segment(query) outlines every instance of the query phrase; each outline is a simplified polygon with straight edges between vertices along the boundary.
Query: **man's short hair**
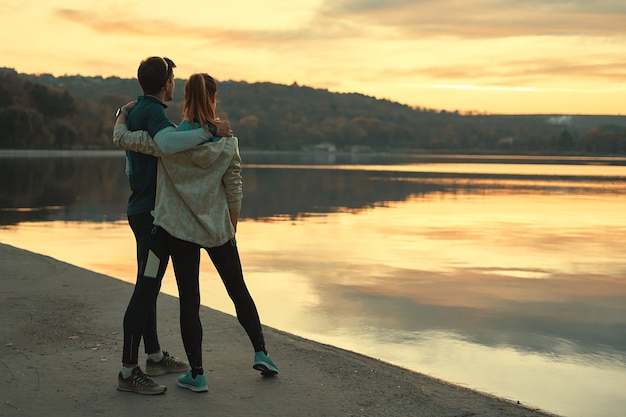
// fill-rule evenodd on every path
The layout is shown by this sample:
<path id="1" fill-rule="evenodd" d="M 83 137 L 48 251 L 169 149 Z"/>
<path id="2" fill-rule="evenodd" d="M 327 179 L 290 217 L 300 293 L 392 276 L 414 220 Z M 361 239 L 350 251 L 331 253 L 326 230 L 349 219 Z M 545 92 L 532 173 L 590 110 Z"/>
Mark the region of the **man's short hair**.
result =
<path id="1" fill-rule="evenodd" d="M 173 70 L 176 66 L 172 60 L 166 57 L 149 57 L 140 63 L 137 74 L 139 83 L 145 95 L 150 95 L 157 94 L 172 75 Z"/>

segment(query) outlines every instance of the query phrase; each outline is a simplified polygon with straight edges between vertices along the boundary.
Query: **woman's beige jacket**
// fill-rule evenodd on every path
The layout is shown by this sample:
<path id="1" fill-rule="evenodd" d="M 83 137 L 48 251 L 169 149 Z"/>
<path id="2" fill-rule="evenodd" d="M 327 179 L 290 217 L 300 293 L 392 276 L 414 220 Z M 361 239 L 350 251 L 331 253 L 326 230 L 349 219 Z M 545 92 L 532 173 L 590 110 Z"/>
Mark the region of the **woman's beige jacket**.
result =
<path id="1" fill-rule="evenodd" d="M 243 195 L 242 188 L 241 161 L 237 137 L 222 138 L 218 141 L 205 143 L 189 150 L 169 155 L 165 155 L 147 133 L 142 131 L 129 132 L 125 124 L 117 124 L 114 129 L 113 140 L 116 146 L 126 150 L 135 151 L 159 157 L 155 208 L 153 212 L 154 224 L 163 228 L 174 237 L 199 244 L 203 247 L 214 247 L 222 245 L 235 236 L 235 231 L 230 219 L 230 211 L 240 213 Z"/>

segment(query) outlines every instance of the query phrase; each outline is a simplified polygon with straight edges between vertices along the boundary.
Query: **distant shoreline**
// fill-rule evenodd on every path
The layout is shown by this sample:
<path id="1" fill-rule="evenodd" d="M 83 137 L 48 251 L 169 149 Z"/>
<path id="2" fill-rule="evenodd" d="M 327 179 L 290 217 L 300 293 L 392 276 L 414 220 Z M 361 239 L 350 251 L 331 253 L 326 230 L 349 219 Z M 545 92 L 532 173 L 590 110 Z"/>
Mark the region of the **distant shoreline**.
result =
<path id="1" fill-rule="evenodd" d="M 435 153 L 421 153 L 417 151 L 413 153 L 389 152 L 378 152 L 357 154 L 357 157 L 365 157 L 372 155 L 379 157 L 403 157 L 414 160 L 415 162 L 482 163 L 514 163 L 518 161 L 537 164 L 552 163 L 571 164 L 626 165 L 626 156 L 599 156 L 577 155 L 541 155 L 507 154 Z M 116 149 L 105 150 L 89 149 L 0 149 L 0 158 L 10 158 L 14 157 L 31 158 L 60 157 L 123 157 L 125 151 Z M 351 156 L 350 152 L 328 152 L 251 150 L 241 149 L 241 155 L 324 155 Z"/>
<path id="2" fill-rule="evenodd" d="M 124 150 L 70 150 L 48 149 L 50 150 L 42 149 L 35 150 L 27 149 L 17 149 L 13 150 L 7 149 L 2 149 L 0 152 L 0 158 L 15 157 L 76 157 L 80 156 L 89 157 L 99 157 L 120 156 L 124 156 Z"/>

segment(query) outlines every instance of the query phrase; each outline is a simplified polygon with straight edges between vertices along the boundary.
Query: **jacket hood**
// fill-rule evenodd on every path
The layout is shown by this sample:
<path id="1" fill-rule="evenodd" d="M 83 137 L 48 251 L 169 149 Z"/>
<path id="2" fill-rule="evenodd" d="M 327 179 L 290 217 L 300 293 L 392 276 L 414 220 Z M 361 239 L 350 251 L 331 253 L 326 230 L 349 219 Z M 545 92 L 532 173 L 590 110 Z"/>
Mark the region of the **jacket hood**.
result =
<path id="1" fill-rule="evenodd" d="M 211 167 L 218 159 L 226 157 L 229 160 L 238 149 L 238 139 L 235 137 L 222 137 L 221 139 L 215 142 L 209 142 L 199 145 L 191 150 L 184 152 L 191 163 L 204 169 Z"/>

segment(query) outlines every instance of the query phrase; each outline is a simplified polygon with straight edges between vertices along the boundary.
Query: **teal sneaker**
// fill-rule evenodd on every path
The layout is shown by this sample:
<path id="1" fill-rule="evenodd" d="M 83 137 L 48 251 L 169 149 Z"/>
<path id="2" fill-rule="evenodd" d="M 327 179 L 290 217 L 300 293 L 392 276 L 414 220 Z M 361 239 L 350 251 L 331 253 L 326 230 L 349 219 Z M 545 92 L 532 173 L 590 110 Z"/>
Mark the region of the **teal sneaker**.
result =
<path id="1" fill-rule="evenodd" d="M 192 377 L 192 373 L 193 372 L 189 371 L 184 374 L 179 376 L 178 379 L 177 385 L 182 388 L 188 389 L 195 392 L 205 392 L 209 390 L 206 383 L 206 378 L 204 374 L 198 375 L 194 378 Z"/>
<path id="2" fill-rule="evenodd" d="M 277 367 L 270 358 L 269 355 L 262 351 L 255 352 L 253 369 L 260 371 L 263 376 L 272 376 L 278 374 L 278 369 Z"/>

